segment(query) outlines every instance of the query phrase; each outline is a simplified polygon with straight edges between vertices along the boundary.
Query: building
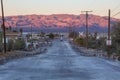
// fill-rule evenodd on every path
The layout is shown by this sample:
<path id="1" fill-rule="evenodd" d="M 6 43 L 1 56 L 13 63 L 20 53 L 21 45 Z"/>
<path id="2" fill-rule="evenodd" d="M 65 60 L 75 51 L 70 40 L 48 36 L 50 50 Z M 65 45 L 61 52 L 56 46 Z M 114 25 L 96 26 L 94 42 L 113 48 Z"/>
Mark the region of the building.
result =
<path id="1" fill-rule="evenodd" d="M 21 33 L 19 32 L 15 32 L 10 31 L 6 32 L 6 38 L 9 39 L 16 39 L 20 37 L 21 37 Z"/>

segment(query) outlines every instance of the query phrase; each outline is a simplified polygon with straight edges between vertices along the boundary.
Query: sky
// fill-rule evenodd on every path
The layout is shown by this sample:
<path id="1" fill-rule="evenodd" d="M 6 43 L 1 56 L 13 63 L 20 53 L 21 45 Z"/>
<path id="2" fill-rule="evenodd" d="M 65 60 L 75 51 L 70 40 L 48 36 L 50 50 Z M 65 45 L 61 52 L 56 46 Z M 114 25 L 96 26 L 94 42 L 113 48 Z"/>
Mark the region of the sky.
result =
<path id="1" fill-rule="evenodd" d="M 103 16 L 107 16 L 108 14 L 108 9 L 111 9 L 111 16 L 115 15 L 116 13 L 120 12 L 120 0 L 3 0 L 4 4 L 4 10 L 5 16 L 22 15 L 29 15 L 33 14 L 42 15 L 59 14 L 75 14 L 77 15 L 82 14 L 81 11 L 87 10 L 90 11 L 88 10 L 92 11 L 90 10 L 94 11 L 89 14 L 93 14 Z M 120 14 L 119 14 L 113 17 L 120 18 Z M 0 14 L 1 16 L 1 12 Z"/>

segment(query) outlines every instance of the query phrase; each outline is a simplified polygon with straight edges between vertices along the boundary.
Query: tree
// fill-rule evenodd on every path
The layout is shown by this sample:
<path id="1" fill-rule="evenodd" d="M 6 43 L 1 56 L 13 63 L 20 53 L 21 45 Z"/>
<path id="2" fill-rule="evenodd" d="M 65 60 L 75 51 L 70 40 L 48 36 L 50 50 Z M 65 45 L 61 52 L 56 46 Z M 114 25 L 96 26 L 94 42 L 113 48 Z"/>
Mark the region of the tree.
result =
<path id="1" fill-rule="evenodd" d="M 23 30 L 21 27 L 20 30 L 19 30 L 21 34 L 22 37 Z"/>
<path id="2" fill-rule="evenodd" d="M 120 43 L 120 22 L 118 23 L 117 24 L 113 26 L 113 31 L 112 32 L 114 40 L 118 43 Z"/>
<path id="3" fill-rule="evenodd" d="M 2 40 L 2 32 L 0 32 L 0 53 L 3 49 Z"/>
<path id="4" fill-rule="evenodd" d="M 32 34 L 27 34 L 26 36 L 27 40 L 30 39 L 31 35 Z"/>
<path id="5" fill-rule="evenodd" d="M 12 27 L 10 26 L 9 25 L 9 30 L 12 31 Z"/>
<path id="6" fill-rule="evenodd" d="M 14 50 L 14 40 L 10 39 L 8 42 L 7 47 L 8 52 L 9 51 Z"/>
<path id="7" fill-rule="evenodd" d="M 120 54 L 120 22 L 119 22 L 113 26 L 112 29 L 112 38 L 113 44 L 112 45 L 115 50 L 115 51 L 119 56 Z"/>
<path id="8" fill-rule="evenodd" d="M 14 48 L 16 49 L 14 50 L 24 50 L 25 48 L 25 41 L 20 39 L 17 39 L 15 42 Z"/>
<path id="9" fill-rule="evenodd" d="M 75 31 L 71 31 L 69 34 L 69 38 L 74 38 L 74 39 L 78 37 L 79 33 Z"/>
<path id="10" fill-rule="evenodd" d="M 78 37 L 74 39 L 75 44 L 79 46 L 85 47 L 86 43 L 85 44 L 85 39 L 81 37 L 82 38 Z"/>
<path id="11" fill-rule="evenodd" d="M 45 36 L 45 33 L 43 32 L 40 33 L 42 38 L 43 37 Z"/>
<path id="12" fill-rule="evenodd" d="M 2 42 L 2 32 L 0 32 L 0 45 Z"/>
<path id="13" fill-rule="evenodd" d="M 94 32 L 94 38 L 97 39 L 98 32 Z"/>
<path id="14" fill-rule="evenodd" d="M 48 34 L 48 35 L 50 39 L 54 39 L 54 35 L 55 34 L 52 33 Z"/>

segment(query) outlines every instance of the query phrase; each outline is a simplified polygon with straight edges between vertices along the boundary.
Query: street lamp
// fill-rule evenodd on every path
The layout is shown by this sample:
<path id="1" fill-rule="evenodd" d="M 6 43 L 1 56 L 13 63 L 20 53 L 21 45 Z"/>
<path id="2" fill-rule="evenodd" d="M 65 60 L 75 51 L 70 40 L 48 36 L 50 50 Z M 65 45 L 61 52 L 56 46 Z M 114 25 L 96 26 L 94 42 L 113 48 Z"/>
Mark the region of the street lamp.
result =
<path id="1" fill-rule="evenodd" d="M 4 42 L 3 40 L 4 44 L 4 53 L 6 53 L 6 35 L 5 24 L 4 13 L 3 4 L 3 0 L 1 0 L 1 5 L 2 15 L 2 19 L 3 23 L 2 24 L 3 30 Z"/>

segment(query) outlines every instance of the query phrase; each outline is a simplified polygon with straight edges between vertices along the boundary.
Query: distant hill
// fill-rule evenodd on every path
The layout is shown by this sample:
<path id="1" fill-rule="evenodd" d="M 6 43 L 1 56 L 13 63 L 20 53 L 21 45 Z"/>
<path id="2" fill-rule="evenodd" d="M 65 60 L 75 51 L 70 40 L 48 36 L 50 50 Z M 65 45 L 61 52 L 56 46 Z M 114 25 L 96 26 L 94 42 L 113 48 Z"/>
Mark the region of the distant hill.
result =
<path id="1" fill-rule="evenodd" d="M 62 14 L 54 14 L 52 15 L 29 15 L 13 16 L 9 16 L 5 17 L 6 24 L 5 22 L 6 27 L 7 27 L 11 26 L 13 29 L 17 29 L 22 28 L 25 30 L 23 31 L 27 31 L 29 32 L 32 25 L 32 30 L 35 31 L 44 31 L 49 32 L 47 31 L 52 32 L 66 32 L 70 29 L 76 30 L 79 31 L 85 31 L 85 16 L 84 14 L 78 15 Z M 107 31 L 108 19 L 106 16 L 102 16 L 94 15 L 90 14 L 89 17 L 89 31 L 92 32 L 96 32 L 94 31 L 101 32 L 105 32 Z M 120 21 L 119 19 L 112 18 L 111 21 L 111 25 L 115 24 L 118 21 Z M 0 24 L 2 23 L 1 16 L 0 18 Z"/>

